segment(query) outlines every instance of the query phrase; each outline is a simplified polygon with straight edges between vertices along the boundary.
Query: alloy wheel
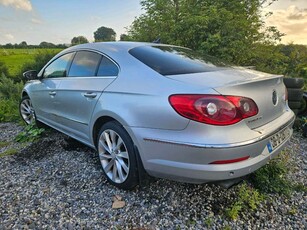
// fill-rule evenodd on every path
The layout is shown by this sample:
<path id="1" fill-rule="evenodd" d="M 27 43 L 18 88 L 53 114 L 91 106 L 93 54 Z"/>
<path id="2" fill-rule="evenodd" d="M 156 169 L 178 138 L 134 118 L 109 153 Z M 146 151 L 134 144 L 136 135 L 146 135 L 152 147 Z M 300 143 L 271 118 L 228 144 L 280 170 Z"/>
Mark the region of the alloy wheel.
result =
<path id="1" fill-rule="evenodd" d="M 113 130 L 107 129 L 102 132 L 99 138 L 99 144 L 98 144 L 100 160 L 104 171 L 108 178 L 115 183 L 124 183 L 127 178 L 129 173 L 130 165 L 129 156 L 128 151 L 124 142 L 120 135 Z"/>
<path id="2" fill-rule="evenodd" d="M 28 98 L 24 98 L 26 99 L 23 99 L 20 105 L 20 113 L 24 121 L 28 124 L 30 124 L 34 122 L 35 120 L 35 115 L 33 107 L 30 99 Z"/>

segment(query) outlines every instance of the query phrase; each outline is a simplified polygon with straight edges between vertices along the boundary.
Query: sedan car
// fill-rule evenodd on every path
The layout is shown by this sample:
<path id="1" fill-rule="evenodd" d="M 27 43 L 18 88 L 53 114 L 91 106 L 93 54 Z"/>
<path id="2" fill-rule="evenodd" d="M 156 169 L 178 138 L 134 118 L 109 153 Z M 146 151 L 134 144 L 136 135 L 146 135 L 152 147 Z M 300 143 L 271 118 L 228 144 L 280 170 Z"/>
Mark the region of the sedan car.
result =
<path id="1" fill-rule="evenodd" d="M 238 67 L 228 66 L 209 57 L 199 55 L 189 49 L 175 46 L 150 43 L 124 42 L 109 42 L 77 45 L 64 50 L 55 56 L 38 74 L 34 71 L 29 71 L 23 74 L 29 80 L 23 89 L 20 110 L 21 116 L 28 125 L 34 122 L 47 125 L 74 138 L 98 151 L 103 172 L 110 183 L 122 189 L 131 189 L 139 183 L 140 176 L 144 171 L 151 176 L 192 183 L 203 183 L 217 181 L 231 181 L 249 174 L 264 165 L 281 151 L 292 134 L 292 127 L 295 116 L 287 105 L 287 93 L 282 76 L 268 74 Z"/>

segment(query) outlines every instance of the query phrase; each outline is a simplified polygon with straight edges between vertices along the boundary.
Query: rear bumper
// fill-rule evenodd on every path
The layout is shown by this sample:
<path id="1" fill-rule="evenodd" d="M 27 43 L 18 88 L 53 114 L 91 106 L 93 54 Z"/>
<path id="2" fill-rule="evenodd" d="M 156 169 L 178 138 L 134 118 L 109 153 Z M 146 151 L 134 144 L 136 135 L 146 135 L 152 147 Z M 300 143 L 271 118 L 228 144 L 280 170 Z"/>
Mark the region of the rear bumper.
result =
<path id="1" fill-rule="evenodd" d="M 147 129 L 135 128 L 131 131 L 136 135 L 138 145 L 145 170 L 152 176 L 164 178 L 191 183 L 203 183 L 213 181 L 228 180 L 244 176 L 251 173 L 267 163 L 271 159 L 278 155 L 290 138 L 293 132 L 292 127 L 295 118 L 293 112 L 290 111 L 276 120 L 256 130 L 252 130 L 258 134 L 254 138 L 242 142 L 238 142 L 227 144 L 221 144 L 200 143 L 199 141 L 195 143 L 179 141 L 185 135 L 187 140 L 191 140 L 191 132 L 187 132 L 186 130 L 180 131 L 151 130 Z M 267 146 L 271 137 L 282 129 L 289 129 L 290 134 L 280 145 L 270 152 Z M 210 164 L 210 162 L 222 160 L 241 158 L 245 156 L 251 156 L 248 160 L 235 163 L 225 164 Z M 165 132 L 169 135 L 167 140 L 160 138 L 166 136 Z M 223 133 L 221 136 L 227 135 L 227 133 Z M 173 137 L 174 140 L 169 140 Z"/>

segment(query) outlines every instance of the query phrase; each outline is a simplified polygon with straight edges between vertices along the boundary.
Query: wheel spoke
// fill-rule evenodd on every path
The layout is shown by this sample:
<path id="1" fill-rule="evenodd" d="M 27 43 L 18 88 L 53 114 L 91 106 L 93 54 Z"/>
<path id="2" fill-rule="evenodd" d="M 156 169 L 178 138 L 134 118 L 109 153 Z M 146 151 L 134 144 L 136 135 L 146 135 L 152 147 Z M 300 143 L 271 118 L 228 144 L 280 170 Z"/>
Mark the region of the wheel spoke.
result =
<path id="1" fill-rule="evenodd" d="M 30 114 L 26 116 L 26 118 L 27 120 L 31 120 L 31 114 Z"/>
<path id="2" fill-rule="evenodd" d="M 112 159 L 112 156 L 107 154 L 101 153 L 98 155 L 102 158 L 107 159 Z"/>
<path id="3" fill-rule="evenodd" d="M 124 161 L 120 158 L 118 158 L 118 161 L 123 169 L 124 169 L 125 173 L 128 174 L 129 170 L 128 166 L 126 165 Z"/>
<path id="4" fill-rule="evenodd" d="M 118 137 L 117 144 L 116 145 L 116 149 L 120 150 L 120 148 L 123 143 L 123 141 L 121 137 L 119 135 Z"/>
<path id="5" fill-rule="evenodd" d="M 116 181 L 117 169 L 117 162 L 115 159 L 113 166 L 112 180 L 115 181 Z"/>
<path id="6" fill-rule="evenodd" d="M 112 160 L 108 162 L 108 163 L 104 168 L 105 172 L 108 173 L 111 169 L 114 164 L 114 160 L 112 158 Z"/>
<path id="7" fill-rule="evenodd" d="M 23 111 L 26 112 L 30 113 L 30 111 L 28 107 L 24 104 L 21 104 Z"/>
<path id="8" fill-rule="evenodd" d="M 109 150 L 109 152 L 112 152 L 112 146 L 109 135 L 107 132 L 104 132 L 104 137 L 107 143 Z"/>
<path id="9" fill-rule="evenodd" d="M 123 158 L 129 159 L 128 154 L 127 152 L 121 152 L 116 156 Z"/>
<path id="10" fill-rule="evenodd" d="M 110 133 L 112 147 L 113 151 L 115 148 L 116 140 L 116 136 L 117 136 L 115 132 L 110 130 L 109 134 Z"/>
<path id="11" fill-rule="evenodd" d="M 99 140 L 100 147 L 101 145 L 104 149 L 106 151 L 111 154 L 110 150 L 106 144 L 103 142 L 105 141 Z"/>
<path id="12" fill-rule="evenodd" d="M 124 177 L 121 164 L 117 161 L 116 160 L 116 165 L 118 174 L 120 181 L 124 181 Z"/>

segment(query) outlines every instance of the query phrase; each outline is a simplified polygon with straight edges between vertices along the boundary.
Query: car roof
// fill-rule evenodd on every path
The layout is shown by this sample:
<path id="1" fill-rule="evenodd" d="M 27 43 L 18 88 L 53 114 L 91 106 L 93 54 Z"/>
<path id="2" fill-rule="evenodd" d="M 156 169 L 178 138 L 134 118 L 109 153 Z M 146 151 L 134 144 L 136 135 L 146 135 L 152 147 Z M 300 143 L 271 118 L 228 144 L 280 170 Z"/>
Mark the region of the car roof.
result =
<path id="1" fill-rule="evenodd" d="M 75 51 L 84 50 L 92 50 L 100 52 L 114 60 L 119 64 L 125 63 L 129 58 L 134 58 L 129 54 L 129 50 L 130 50 L 136 47 L 145 46 L 172 46 L 170 45 L 162 44 L 158 43 L 136 42 L 118 41 L 116 42 L 101 42 L 87 43 L 73 46 L 63 50 L 54 57 L 53 60 L 66 53 Z"/>
<path id="2" fill-rule="evenodd" d="M 136 47 L 145 46 L 168 46 L 170 45 L 154 43 L 138 42 L 127 42 L 119 41 L 117 42 L 98 42 L 82 44 L 73 46 L 66 49 L 62 51 L 64 53 L 79 50 L 87 49 L 92 50 L 96 50 L 106 54 L 112 57 L 115 57 L 119 55 L 119 54 L 128 53 L 129 50 Z"/>

